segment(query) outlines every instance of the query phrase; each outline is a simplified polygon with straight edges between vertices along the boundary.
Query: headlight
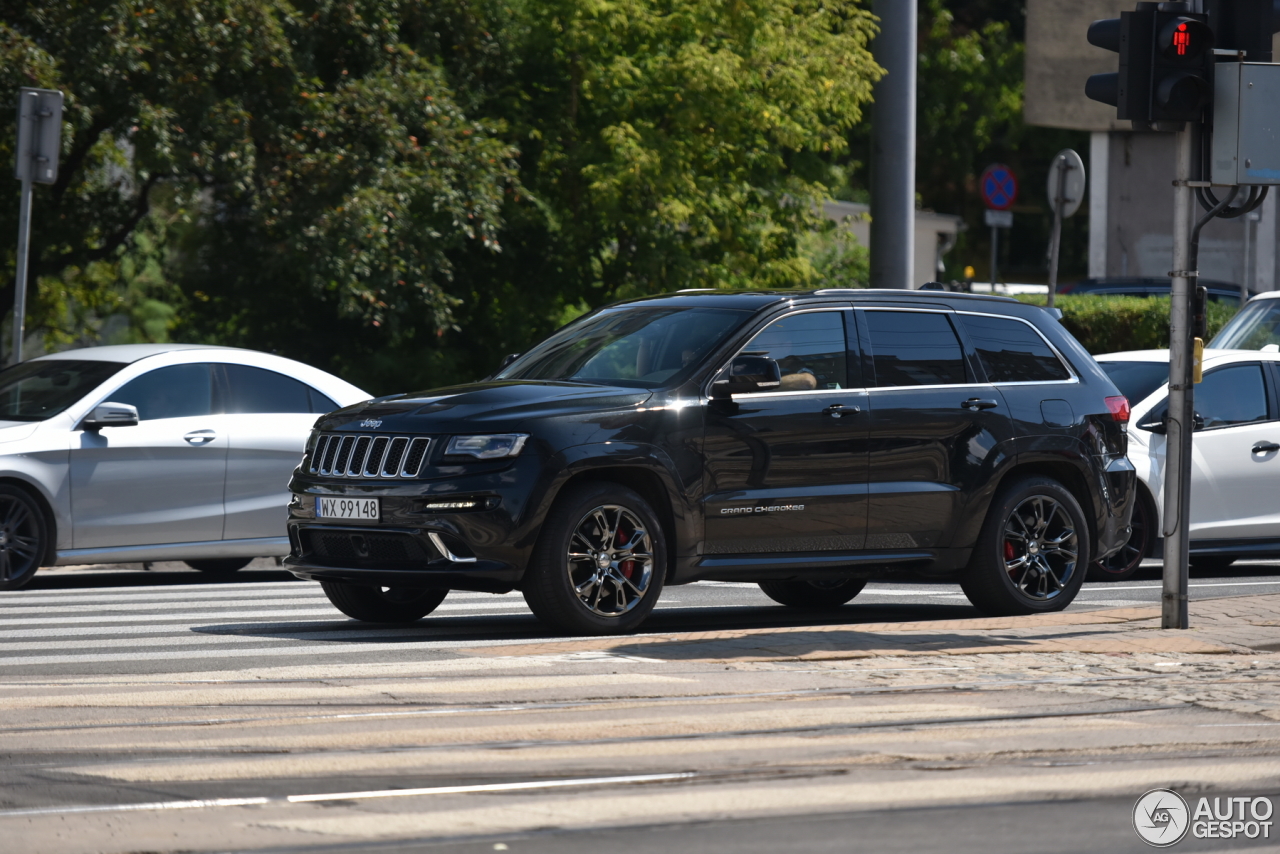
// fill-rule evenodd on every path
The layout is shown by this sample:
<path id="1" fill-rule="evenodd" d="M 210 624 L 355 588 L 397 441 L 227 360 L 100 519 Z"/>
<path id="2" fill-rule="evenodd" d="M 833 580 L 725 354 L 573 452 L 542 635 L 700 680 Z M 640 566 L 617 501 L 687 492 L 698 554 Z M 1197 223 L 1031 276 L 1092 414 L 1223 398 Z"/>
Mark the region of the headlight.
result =
<path id="1" fill-rule="evenodd" d="M 492 459 L 518 456 L 528 438 L 528 434 L 499 434 L 493 435 L 455 436 L 450 439 L 444 455 L 466 455 L 481 459 Z"/>

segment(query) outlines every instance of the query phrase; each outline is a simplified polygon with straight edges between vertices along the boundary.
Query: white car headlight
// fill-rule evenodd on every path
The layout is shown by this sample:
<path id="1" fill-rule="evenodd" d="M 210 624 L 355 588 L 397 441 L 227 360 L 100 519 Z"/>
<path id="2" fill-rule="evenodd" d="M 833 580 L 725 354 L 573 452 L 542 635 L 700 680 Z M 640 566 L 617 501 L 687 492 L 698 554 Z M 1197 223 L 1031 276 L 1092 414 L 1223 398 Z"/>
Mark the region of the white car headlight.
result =
<path id="1" fill-rule="evenodd" d="M 445 455 L 466 455 L 481 459 L 490 459 L 514 457 L 520 454 L 528 438 L 528 434 L 496 434 L 490 435 L 455 436 L 451 438 L 446 448 Z"/>

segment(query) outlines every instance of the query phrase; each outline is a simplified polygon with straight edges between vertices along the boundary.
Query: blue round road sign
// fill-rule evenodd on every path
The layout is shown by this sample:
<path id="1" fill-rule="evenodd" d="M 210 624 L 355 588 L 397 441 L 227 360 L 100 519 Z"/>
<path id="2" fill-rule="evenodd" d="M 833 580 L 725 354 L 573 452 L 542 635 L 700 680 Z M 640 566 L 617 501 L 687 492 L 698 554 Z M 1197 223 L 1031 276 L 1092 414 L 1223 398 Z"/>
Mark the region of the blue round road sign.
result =
<path id="1" fill-rule="evenodd" d="M 983 200 L 988 208 L 998 210 L 1006 210 L 1012 207 L 1017 198 L 1018 184 L 1015 176 L 1010 168 L 1002 164 L 993 164 L 985 169 L 980 179 L 980 189 Z"/>

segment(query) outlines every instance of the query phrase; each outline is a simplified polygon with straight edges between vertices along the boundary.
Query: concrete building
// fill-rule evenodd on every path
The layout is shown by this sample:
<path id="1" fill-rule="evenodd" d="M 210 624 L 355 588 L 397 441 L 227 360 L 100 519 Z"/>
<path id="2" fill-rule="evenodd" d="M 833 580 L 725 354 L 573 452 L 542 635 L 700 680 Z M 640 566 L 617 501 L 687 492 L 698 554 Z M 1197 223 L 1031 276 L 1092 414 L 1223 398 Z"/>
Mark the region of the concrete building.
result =
<path id="1" fill-rule="evenodd" d="M 1117 70 L 1117 54 L 1089 45 L 1085 36 L 1092 20 L 1117 17 L 1121 11 L 1133 10 L 1133 0 L 1027 0 L 1025 121 L 1032 125 L 1091 131 L 1091 145 L 1085 156 L 1089 182 L 1089 276 L 1165 276 L 1172 266 L 1174 134 L 1133 132 L 1129 123 L 1115 120 L 1115 108 L 1085 98 L 1084 83 L 1091 74 Z M 1247 218 L 1212 220 L 1201 235 L 1199 270 L 1202 278 L 1247 284 L 1256 291 L 1277 289 L 1277 193 L 1273 191 L 1263 205 Z"/>
<path id="2" fill-rule="evenodd" d="M 937 280 L 940 275 L 941 259 L 955 244 L 956 236 L 962 225 L 962 217 L 951 215 L 915 210 L 913 269 L 915 273 L 913 287 L 929 281 Z M 823 204 L 826 216 L 848 228 L 862 246 L 870 246 L 870 210 L 867 204 L 836 201 L 830 201 Z"/>

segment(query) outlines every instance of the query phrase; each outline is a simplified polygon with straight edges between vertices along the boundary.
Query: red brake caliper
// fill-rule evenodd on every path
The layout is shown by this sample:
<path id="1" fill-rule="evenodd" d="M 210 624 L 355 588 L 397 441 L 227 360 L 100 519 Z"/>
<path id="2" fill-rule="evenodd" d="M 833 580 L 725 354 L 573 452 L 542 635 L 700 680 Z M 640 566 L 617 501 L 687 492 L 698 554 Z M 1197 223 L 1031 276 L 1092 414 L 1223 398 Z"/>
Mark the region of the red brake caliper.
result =
<path id="1" fill-rule="evenodd" d="M 630 579 L 634 570 L 634 560 L 628 559 L 619 563 L 619 569 L 625 578 Z M 615 544 L 619 546 L 626 546 L 628 539 L 628 535 L 619 528 L 616 533 Z"/>
<path id="2" fill-rule="evenodd" d="M 1004 556 L 1007 561 L 1013 561 L 1016 557 L 1015 549 L 1011 541 L 1006 540 L 1004 543 Z M 1014 570 L 1007 570 L 1012 574 Z"/>

